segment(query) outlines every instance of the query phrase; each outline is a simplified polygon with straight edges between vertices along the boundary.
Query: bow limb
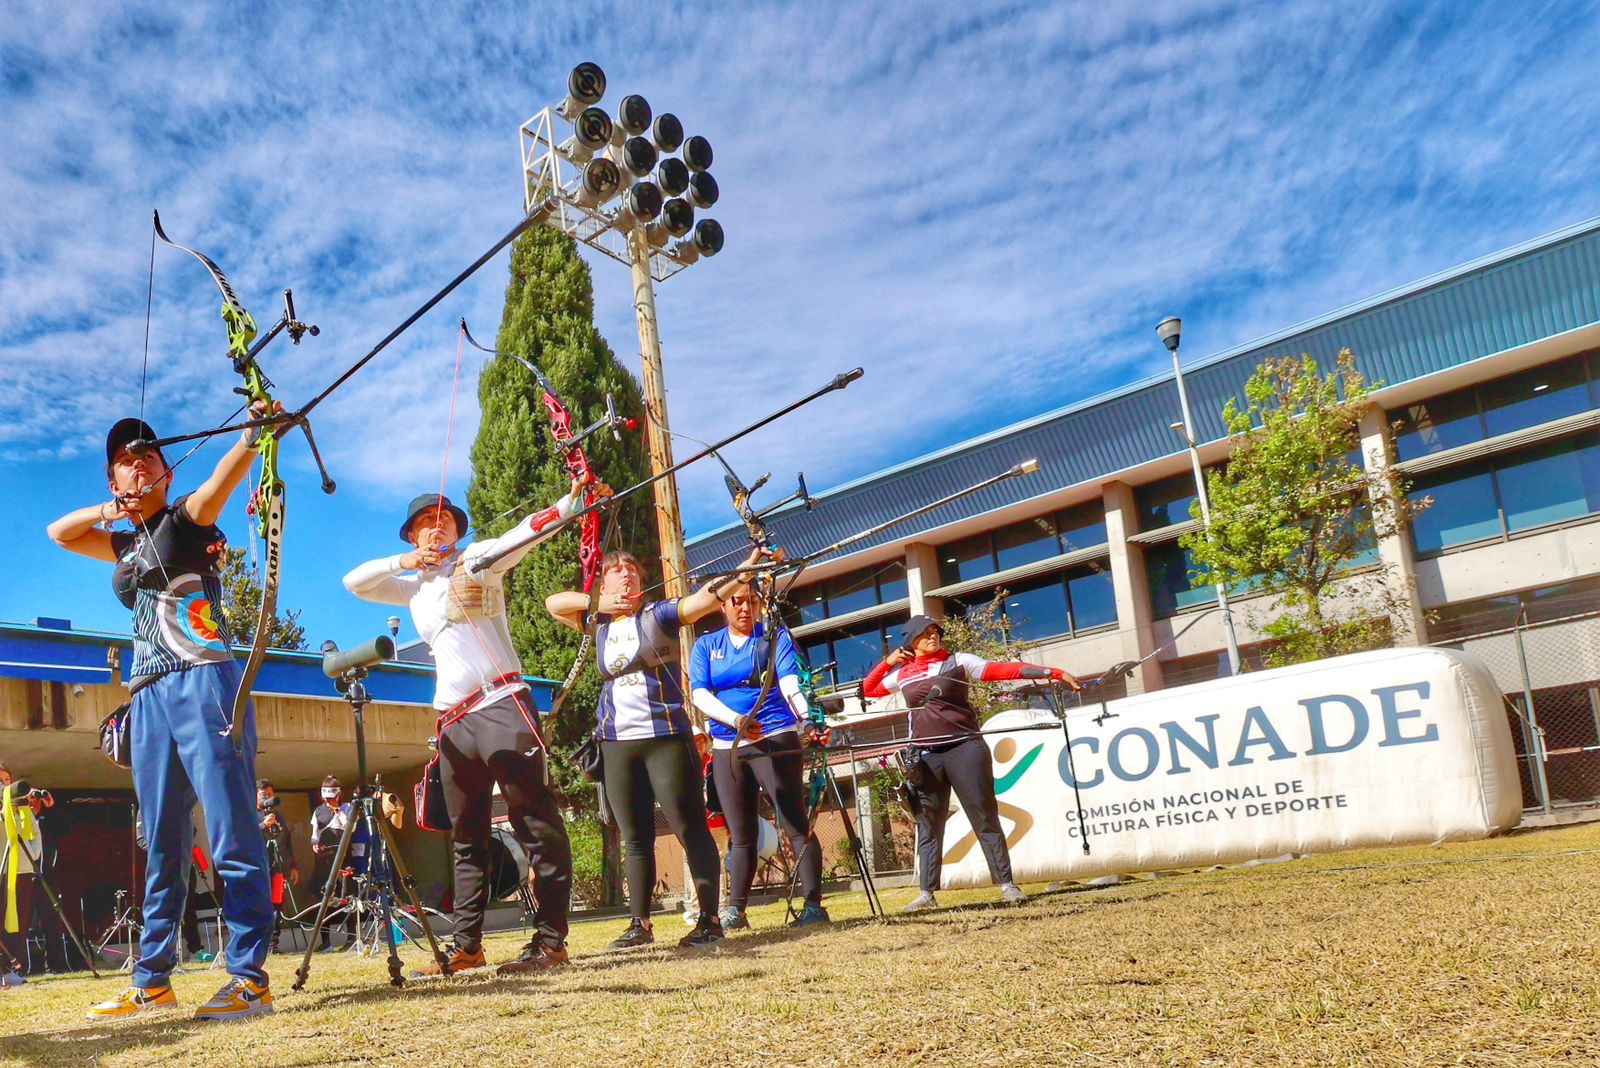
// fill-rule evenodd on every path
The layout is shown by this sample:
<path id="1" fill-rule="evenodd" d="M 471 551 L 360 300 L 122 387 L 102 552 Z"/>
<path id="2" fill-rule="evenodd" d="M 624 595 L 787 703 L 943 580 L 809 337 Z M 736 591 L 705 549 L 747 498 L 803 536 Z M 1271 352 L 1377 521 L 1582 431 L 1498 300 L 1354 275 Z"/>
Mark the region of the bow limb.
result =
<path id="1" fill-rule="evenodd" d="M 278 470 L 279 434 L 258 428 L 254 445 L 262 471 L 250 505 L 257 516 L 257 529 L 268 551 L 262 578 L 260 609 L 252 644 L 235 693 L 228 730 L 237 745 L 254 682 L 263 663 L 273 627 L 280 574 L 282 536 L 285 517 L 285 487 Z M 172 241 L 164 231 L 157 211 L 152 217 L 156 236 L 164 243 L 197 259 L 206 269 L 223 296 L 221 315 L 228 335 L 228 354 L 234 370 L 244 381 L 235 391 L 244 396 L 246 409 L 257 408 L 266 418 L 274 415 L 271 384 L 259 366 L 251 347 L 258 331 L 252 315 L 244 308 L 223 271 L 211 258 L 195 249 Z"/>

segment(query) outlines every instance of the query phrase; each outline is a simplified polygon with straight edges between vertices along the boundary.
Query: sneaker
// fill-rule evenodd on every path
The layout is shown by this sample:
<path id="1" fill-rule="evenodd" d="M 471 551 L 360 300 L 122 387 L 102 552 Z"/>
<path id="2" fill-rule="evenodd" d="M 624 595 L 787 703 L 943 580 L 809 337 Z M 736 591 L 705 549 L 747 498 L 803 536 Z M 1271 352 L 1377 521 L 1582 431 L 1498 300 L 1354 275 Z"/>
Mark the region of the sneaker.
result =
<path id="1" fill-rule="evenodd" d="M 201 963 L 211 963 L 216 959 L 216 955 L 208 950 L 201 950 L 194 953 L 192 959 Z"/>
<path id="2" fill-rule="evenodd" d="M 999 889 L 1001 901 L 1007 904 L 1019 904 L 1026 901 L 1026 896 L 1019 886 L 1013 882 L 1002 883 Z"/>
<path id="3" fill-rule="evenodd" d="M 817 924 L 826 924 L 831 922 L 831 918 L 825 908 L 820 904 L 807 901 L 800 913 L 790 925 L 792 927 L 799 927 Z"/>
<path id="4" fill-rule="evenodd" d="M 729 905 L 721 909 L 719 915 L 720 922 L 725 931 L 741 929 L 748 929 L 750 925 L 744 909 Z"/>
<path id="5" fill-rule="evenodd" d="M 624 933 L 610 943 L 608 948 L 612 950 L 623 950 L 635 948 L 652 944 L 654 940 L 653 931 L 638 918 L 634 918 Z"/>
<path id="6" fill-rule="evenodd" d="M 922 891 L 902 908 L 903 912 L 915 912 L 933 909 L 939 907 L 933 893 L 926 891 Z"/>
<path id="7" fill-rule="evenodd" d="M 23 985 L 26 981 L 24 977 L 17 972 L 9 971 L 0 975 L 0 988 L 13 987 Z"/>
<path id="8" fill-rule="evenodd" d="M 91 1020 L 120 1019 L 151 1010 L 177 1008 L 177 1000 L 170 986 L 155 988 L 144 988 L 133 985 L 113 999 L 92 1006 L 85 1015 Z"/>
<path id="9" fill-rule="evenodd" d="M 568 960 L 568 952 L 565 946 L 553 947 L 545 946 L 536 939 L 525 946 L 517 958 L 501 965 L 497 969 L 498 975 L 510 975 L 527 974 L 551 969 L 566 964 Z"/>
<path id="10" fill-rule="evenodd" d="M 463 950 L 452 942 L 443 949 L 448 966 L 448 974 L 452 975 L 462 972 L 486 967 L 487 961 L 481 944 L 470 951 Z M 432 959 L 410 972 L 415 977 L 424 977 L 439 976 L 446 972 L 437 959 Z"/>
<path id="11" fill-rule="evenodd" d="M 715 915 L 702 912 L 693 930 L 679 941 L 679 946 L 687 948 L 710 948 L 725 937 L 724 930 L 721 922 Z"/>
<path id="12" fill-rule="evenodd" d="M 259 984 L 245 977 L 233 976 L 213 997 L 197 1009 L 194 1017 L 197 1021 L 232 1022 L 275 1012 L 268 984 Z"/>

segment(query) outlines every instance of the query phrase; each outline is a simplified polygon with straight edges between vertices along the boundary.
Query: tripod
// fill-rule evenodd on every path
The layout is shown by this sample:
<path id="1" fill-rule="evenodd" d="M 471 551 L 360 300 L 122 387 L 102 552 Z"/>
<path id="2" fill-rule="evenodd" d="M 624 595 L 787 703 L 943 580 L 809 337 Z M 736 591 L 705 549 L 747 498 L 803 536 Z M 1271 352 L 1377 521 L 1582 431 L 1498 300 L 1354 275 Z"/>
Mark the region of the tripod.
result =
<path id="1" fill-rule="evenodd" d="M 414 882 L 396 846 L 391 826 L 375 812 L 382 784 L 377 778 L 368 786 L 364 728 L 364 709 L 370 698 L 363 682 L 368 672 L 365 668 L 351 667 L 336 680 L 335 686 L 350 706 L 354 718 L 358 765 L 358 779 L 352 801 L 352 818 L 346 821 L 332 864 L 333 873 L 342 870 L 359 820 L 366 830 L 369 844 L 368 873 L 370 877 L 374 866 L 386 854 L 385 869 L 392 869 L 397 878 L 391 881 L 386 870 L 378 883 L 380 925 L 387 950 L 390 981 L 395 986 L 403 985 L 402 963 L 394 933 L 393 887 L 398 886 L 421 924 L 432 952 L 444 974 L 449 974 L 448 962 L 439 945 L 415 894 Z M 336 888 L 334 880 L 330 878 L 325 888 L 293 989 L 302 990 L 310 974 L 310 963 Z M 381 840 L 382 850 L 373 849 Z"/>
<path id="2" fill-rule="evenodd" d="M 799 915 L 793 904 L 805 850 L 820 842 L 815 835 L 817 818 L 830 796 L 838 813 L 859 872 L 871 914 L 874 918 L 884 918 L 885 914 L 880 901 L 862 840 L 846 809 L 837 780 L 828 762 L 826 749 L 818 745 L 813 761 L 808 788 L 808 837 L 800 855 L 796 856 L 786 893 L 786 923 Z"/>
<path id="3" fill-rule="evenodd" d="M 120 932 L 126 949 L 125 959 L 118 971 L 131 972 L 135 961 L 135 946 L 142 932 L 139 906 L 134 902 L 130 891 L 118 889 L 114 892 L 115 902 L 115 920 L 95 949 L 96 953 L 103 956 L 107 946 L 117 939 Z"/>

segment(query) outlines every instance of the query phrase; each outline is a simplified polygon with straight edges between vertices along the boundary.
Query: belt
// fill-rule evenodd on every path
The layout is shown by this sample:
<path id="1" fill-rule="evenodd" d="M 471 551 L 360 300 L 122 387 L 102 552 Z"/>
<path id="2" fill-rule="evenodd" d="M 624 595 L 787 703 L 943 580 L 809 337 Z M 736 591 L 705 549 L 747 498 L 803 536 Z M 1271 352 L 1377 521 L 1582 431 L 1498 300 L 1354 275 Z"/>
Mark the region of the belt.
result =
<path id="1" fill-rule="evenodd" d="M 501 676 L 475 689 L 464 698 L 440 713 L 436 725 L 436 734 L 441 734 L 449 726 L 469 713 L 486 694 L 507 683 L 522 681 L 522 675 L 516 671 Z"/>

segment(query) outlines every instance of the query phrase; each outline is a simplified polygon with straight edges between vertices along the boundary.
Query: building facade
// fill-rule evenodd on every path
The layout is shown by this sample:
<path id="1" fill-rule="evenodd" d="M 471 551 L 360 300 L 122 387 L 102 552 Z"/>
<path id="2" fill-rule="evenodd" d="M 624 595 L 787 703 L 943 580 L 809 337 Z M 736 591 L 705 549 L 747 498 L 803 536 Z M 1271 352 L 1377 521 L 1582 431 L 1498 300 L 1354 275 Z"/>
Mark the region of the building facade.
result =
<path id="1" fill-rule="evenodd" d="M 1600 223 L 1598 218 L 1213 356 L 1188 362 L 1184 372 L 1204 464 L 1223 462 L 1229 447 L 1220 413 L 1266 359 L 1308 353 L 1326 370 L 1344 347 L 1377 390 L 1362 425 L 1364 465 L 1394 465 L 1432 503 L 1409 531 L 1378 541 L 1372 560 L 1389 565 L 1407 605 L 1393 626 L 1400 642 L 1462 645 L 1483 655 L 1501 680 L 1524 759 L 1526 801 L 1541 808 L 1600 796 L 1600 604 Z M 1183 439 L 1171 426 L 1181 415 L 1174 378 L 1167 373 L 831 489 L 813 511 L 780 512 L 768 520 L 792 555 L 808 553 L 1036 456 L 1042 473 L 1005 482 L 813 565 L 796 585 L 791 625 L 813 665 L 832 665 L 829 676 L 842 695 L 897 642 L 897 627 L 912 613 L 946 616 L 1003 594 L 1006 628 L 1032 659 L 1092 677 L 1121 661 L 1143 661 L 1126 683 L 1129 693 L 1201 681 L 1226 673 L 1224 630 L 1213 588 L 1191 588 L 1189 559 L 1177 539 L 1197 526 L 1189 511 L 1195 490 Z M 736 548 L 744 530 L 731 525 L 690 541 L 690 564 L 708 565 Z M 1247 650 L 1264 639 L 1265 598 L 1232 601 L 1238 641 Z M 891 706 L 845 698 L 847 714 L 882 716 Z"/>

